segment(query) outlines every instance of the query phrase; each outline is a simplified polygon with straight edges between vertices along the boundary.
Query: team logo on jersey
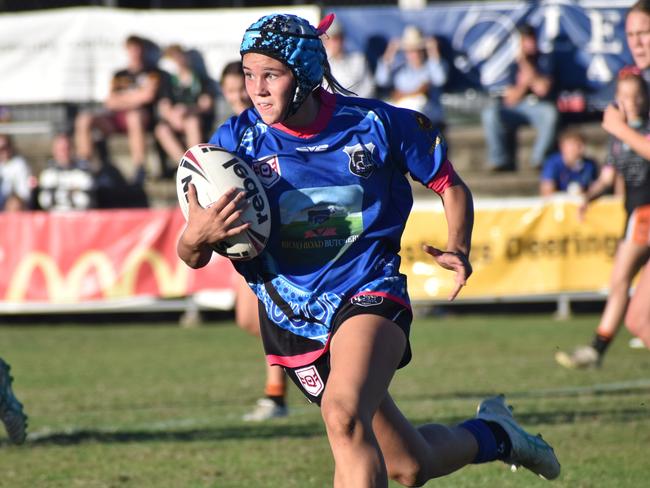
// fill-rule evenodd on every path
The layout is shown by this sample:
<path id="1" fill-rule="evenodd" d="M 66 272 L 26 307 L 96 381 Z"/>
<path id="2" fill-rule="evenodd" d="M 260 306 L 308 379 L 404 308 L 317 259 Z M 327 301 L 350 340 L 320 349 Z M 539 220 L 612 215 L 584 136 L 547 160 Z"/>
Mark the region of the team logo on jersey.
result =
<path id="1" fill-rule="evenodd" d="M 324 390 L 324 384 L 315 366 L 311 365 L 294 371 L 306 392 L 315 397 L 319 395 Z"/>
<path id="2" fill-rule="evenodd" d="M 383 302 L 383 297 L 381 296 L 369 294 L 365 294 L 361 295 L 357 295 L 351 298 L 350 302 L 354 305 L 365 307 L 369 307 L 379 305 Z"/>
<path id="3" fill-rule="evenodd" d="M 348 146 L 344 147 L 343 151 L 346 152 L 350 159 L 349 164 L 349 169 L 351 173 L 363 178 L 368 178 L 373 172 L 376 166 L 372 156 L 375 146 L 372 142 L 365 144 L 357 144 L 353 146 Z"/>
<path id="4" fill-rule="evenodd" d="M 322 145 L 297 147 L 295 151 L 302 152 L 322 152 L 328 149 L 329 145 L 327 144 L 320 144 Z"/>
<path id="5" fill-rule="evenodd" d="M 256 160 L 254 160 L 252 164 L 254 171 L 262 183 L 267 188 L 271 187 L 280 179 L 281 171 L 278 155 L 272 155 Z"/>

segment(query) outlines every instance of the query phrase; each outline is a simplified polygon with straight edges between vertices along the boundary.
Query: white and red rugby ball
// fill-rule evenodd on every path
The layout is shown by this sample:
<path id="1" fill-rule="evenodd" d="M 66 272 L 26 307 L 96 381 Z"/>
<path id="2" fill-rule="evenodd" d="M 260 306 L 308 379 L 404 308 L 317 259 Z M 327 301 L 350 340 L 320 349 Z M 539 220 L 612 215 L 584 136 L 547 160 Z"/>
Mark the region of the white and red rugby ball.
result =
<path id="1" fill-rule="evenodd" d="M 223 148 L 212 144 L 198 144 L 188 149 L 180 160 L 176 177 L 177 195 L 184 218 L 188 219 L 188 192 L 190 183 L 195 185 L 199 202 L 204 209 L 218 200 L 228 189 L 235 187 L 245 192 L 245 197 L 250 203 L 240 218 L 242 222 L 251 222 L 251 227 L 242 233 L 222 241 L 212 247 L 216 252 L 232 260 L 246 260 L 254 258 L 262 252 L 267 242 L 271 228 L 271 218 L 269 204 L 263 186 L 251 167 L 237 156 Z"/>

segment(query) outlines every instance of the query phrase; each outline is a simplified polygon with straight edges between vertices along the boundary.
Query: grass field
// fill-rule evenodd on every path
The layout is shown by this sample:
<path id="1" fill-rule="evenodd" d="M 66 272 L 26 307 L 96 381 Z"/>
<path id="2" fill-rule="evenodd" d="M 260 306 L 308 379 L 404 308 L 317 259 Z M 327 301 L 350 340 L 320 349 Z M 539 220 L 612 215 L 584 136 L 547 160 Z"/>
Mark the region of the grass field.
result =
<path id="1" fill-rule="evenodd" d="M 75 325 L 50 327 L 25 324 L 0 327 L 0 353 L 13 367 L 15 390 L 30 416 L 30 435 L 25 446 L 11 446 L 0 431 L 0 487 L 331 487 L 332 460 L 317 408 L 306 404 L 292 385 L 290 392 L 291 417 L 262 424 L 246 424 L 239 419 L 256 401 L 264 383 L 260 344 L 226 321 L 195 329 L 182 329 L 172 324 Z M 564 470 L 555 487 L 648 487 L 650 431 L 650 352 L 627 348 L 628 333 L 623 331 L 600 371 L 568 371 L 555 366 L 552 357 L 557 348 L 567 348 L 590 338 L 597 317 L 588 315 L 560 323 L 542 315 L 500 316 L 491 315 L 417 319 L 411 332 L 415 359 L 396 376 L 391 391 L 404 412 L 417 424 L 432 421 L 456 423 L 471 415 L 483 396 L 503 391 L 515 406 L 517 416 L 528 429 L 541 432 L 554 446 Z M 524 470 L 513 474 L 501 462 L 472 467 L 426 485 L 442 487 L 532 487 L 548 484 Z"/>

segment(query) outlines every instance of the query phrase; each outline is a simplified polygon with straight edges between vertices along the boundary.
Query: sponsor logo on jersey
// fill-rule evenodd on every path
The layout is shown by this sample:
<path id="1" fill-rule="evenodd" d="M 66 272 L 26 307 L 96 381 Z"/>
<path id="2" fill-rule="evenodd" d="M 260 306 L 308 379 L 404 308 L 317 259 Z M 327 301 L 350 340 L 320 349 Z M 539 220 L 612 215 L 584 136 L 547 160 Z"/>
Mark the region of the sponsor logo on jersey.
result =
<path id="1" fill-rule="evenodd" d="M 379 305 L 383 302 L 383 297 L 381 296 L 369 294 L 365 294 L 361 295 L 357 295 L 351 298 L 350 302 L 354 305 L 365 307 L 369 307 Z"/>
<path id="2" fill-rule="evenodd" d="M 262 183 L 267 188 L 271 187 L 280 179 L 281 171 L 278 155 L 272 155 L 256 160 L 254 160 L 252 164 L 254 171 Z"/>
<path id="3" fill-rule="evenodd" d="M 307 367 L 294 370 L 298 378 L 306 392 L 313 396 L 317 396 L 324 390 L 324 384 L 315 366 L 312 365 Z"/>
<path id="4" fill-rule="evenodd" d="M 297 146 L 296 151 L 301 152 L 322 152 L 328 149 L 329 145 L 327 144 L 321 144 L 323 145 L 309 146 L 298 147 Z"/>
<path id="5" fill-rule="evenodd" d="M 375 146 L 372 142 L 365 144 L 357 144 L 353 146 L 347 146 L 342 150 L 349 156 L 349 169 L 351 173 L 363 178 L 368 178 L 373 173 L 376 166 L 372 156 Z"/>

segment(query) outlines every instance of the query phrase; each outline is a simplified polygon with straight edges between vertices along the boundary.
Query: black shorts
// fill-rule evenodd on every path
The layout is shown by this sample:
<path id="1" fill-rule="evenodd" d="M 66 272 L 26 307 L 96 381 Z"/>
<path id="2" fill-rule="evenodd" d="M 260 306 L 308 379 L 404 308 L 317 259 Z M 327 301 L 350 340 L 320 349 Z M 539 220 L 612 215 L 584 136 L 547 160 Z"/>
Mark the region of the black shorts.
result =
<path id="1" fill-rule="evenodd" d="M 395 323 L 404 333 L 406 337 L 406 346 L 398 368 L 402 368 L 410 362 L 412 355 L 409 339 L 410 327 L 412 320 L 412 310 L 405 305 L 384 297 L 375 295 L 364 295 L 354 297 L 343 304 L 337 312 L 334 318 L 330 338 L 335 334 L 337 329 L 348 319 L 354 316 L 364 314 L 378 315 Z M 310 402 L 320 405 L 321 398 L 330 372 L 330 357 L 329 348 L 317 359 L 309 364 L 294 368 L 283 367 L 287 374 L 298 387 Z M 277 327 L 266 319 L 266 323 L 262 323 L 261 327 Z M 265 316 L 262 312 L 260 319 L 264 321 Z"/>

